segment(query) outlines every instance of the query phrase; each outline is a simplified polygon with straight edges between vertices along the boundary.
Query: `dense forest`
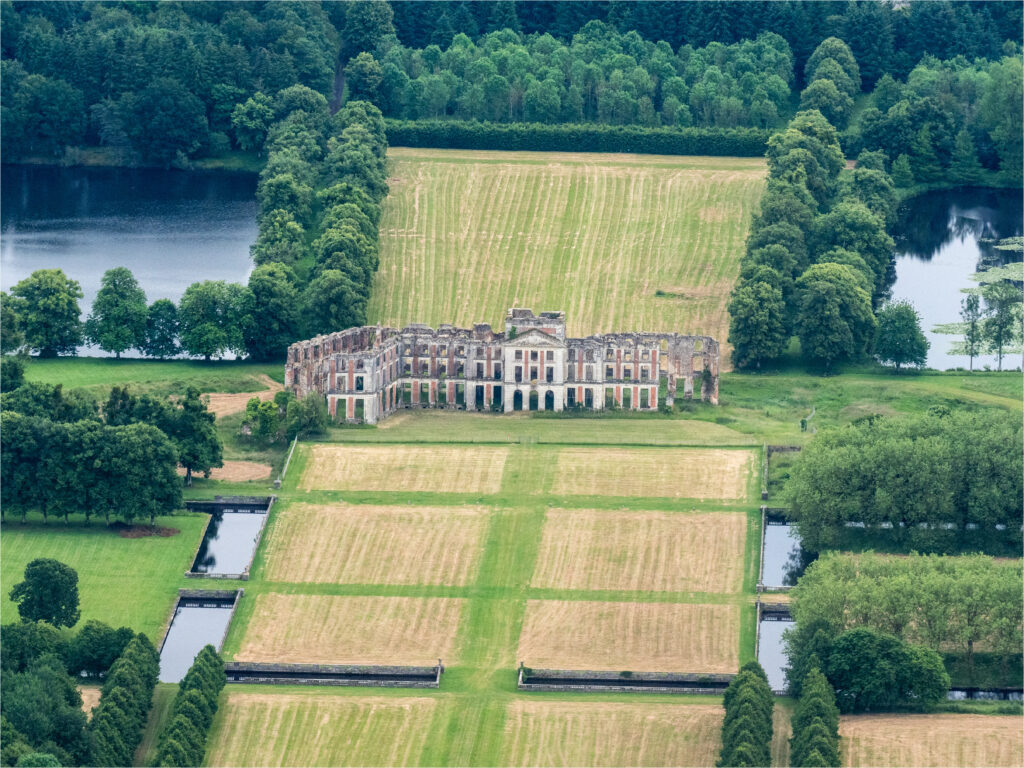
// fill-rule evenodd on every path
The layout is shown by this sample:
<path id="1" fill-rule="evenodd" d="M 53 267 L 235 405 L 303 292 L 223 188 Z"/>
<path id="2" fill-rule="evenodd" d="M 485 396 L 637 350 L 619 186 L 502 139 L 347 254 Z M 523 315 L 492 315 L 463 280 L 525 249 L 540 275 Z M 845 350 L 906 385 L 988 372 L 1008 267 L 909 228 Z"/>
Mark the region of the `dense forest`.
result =
<path id="1" fill-rule="evenodd" d="M 860 119 L 864 146 L 871 147 L 900 118 L 907 148 L 923 124 L 931 121 L 939 159 L 950 157 L 962 120 L 941 116 L 951 102 L 968 114 L 984 94 L 984 80 L 1011 86 L 1016 73 L 995 62 L 1020 50 L 1022 14 L 1018 2 L 915 2 L 900 7 L 878 2 L 645 2 L 387 2 L 20 3 L 0 2 L 2 70 L 2 130 L 4 158 L 59 156 L 75 161 L 67 148 L 102 145 L 126 162 L 186 166 L 191 158 L 221 155 L 233 148 L 260 151 L 250 132 L 252 114 L 237 114 L 238 107 L 254 97 L 275 98 L 280 91 L 301 84 L 325 96 L 336 110 L 346 98 L 372 100 L 389 119 L 445 118 L 477 121 L 725 128 L 781 128 L 797 106 L 819 109 L 842 130 L 862 89 L 881 88 Z M 832 66 L 812 66 L 814 51 L 829 37 L 844 41 L 858 65 L 858 73 L 846 78 Z M 995 167 L 995 142 L 979 128 L 971 132 L 983 164 Z M 920 77 L 920 64 L 926 56 L 925 69 L 958 72 L 957 77 Z M 860 139 L 843 137 L 847 150 Z"/>
<path id="2" fill-rule="evenodd" d="M 393 25 L 399 41 L 407 47 L 424 48 L 432 44 L 447 47 L 455 34 L 476 35 L 508 28 L 526 35 L 548 34 L 567 43 L 590 20 L 607 22 L 623 33 L 635 30 L 645 40 L 663 40 L 675 49 L 688 44 L 697 48 L 713 43 L 729 44 L 754 38 L 766 30 L 782 36 L 791 47 L 799 73 L 819 42 L 832 35 L 846 40 L 863 68 L 867 86 L 886 73 L 902 79 L 926 53 L 942 59 L 963 55 L 969 58 L 998 56 L 1005 40 L 1021 41 L 1022 9 L 1018 2 L 957 3 L 939 2 L 914 2 L 901 5 L 877 2 L 737 2 L 726 0 L 707 2 L 664 1 L 642 2 L 482 2 L 395 2 Z"/>

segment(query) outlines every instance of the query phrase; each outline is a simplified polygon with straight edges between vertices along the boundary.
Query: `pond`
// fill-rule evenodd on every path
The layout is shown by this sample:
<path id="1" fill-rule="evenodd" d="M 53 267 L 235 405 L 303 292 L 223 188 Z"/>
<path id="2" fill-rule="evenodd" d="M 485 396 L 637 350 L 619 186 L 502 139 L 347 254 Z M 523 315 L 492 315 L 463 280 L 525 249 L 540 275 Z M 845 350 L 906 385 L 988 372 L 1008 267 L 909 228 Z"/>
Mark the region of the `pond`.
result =
<path id="1" fill-rule="evenodd" d="M 763 534 L 763 546 L 761 584 L 769 588 L 789 587 L 794 585 L 803 568 L 801 567 L 803 554 L 799 539 L 793 526 L 783 519 L 766 518 Z"/>
<path id="2" fill-rule="evenodd" d="M 791 619 L 783 619 L 763 616 L 759 625 L 758 660 L 765 672 L 770 686 L 773 692 L 781 693 L 786 689 L 785 669 L 788 664 L 788 659 L 784 649 L 783 640 L 783 633 L 795 625 Z"/>
<path id="3" fill-rule="evenodd" d="M 210 644 L 220 650 L 234 610 L 234 598 L 214 599 L 205 598 L 199 599 L 182 597 L 179 602 L 160 653 L 160 667 L 159 678 L 160 682 L 179 683 L 194 661 L 196 656 L 205 645 Z"/>
<path id="4" fill-rule="evenodd" d="M 249 250 L 257 235 L 256 178 L 255 174 L 169 171 L 148 169 L 80 168 L 3 165 L 0 180 L 0 288 L 7 290 L 39 268 L 59 268 L 80 283 L 85 297 L 79 301 L 83 320 L 88 315 L 105 270 L 123 265 L 132 271 L 150 302 L 163 297 L 177 302 L 189 284 L 202 280 L 245 282 L 252 267 Z"/>
<path id="5" fill-rule="evenodd" d="M 896 242 L 895 280 L 892 286 L 892 298 L 908 300 L 921 316 L 923 330 L 930 343 L 927 366 L 938 369 L 969 367 L 968 356 L 950 354 L 950 344 L 959 337 L 933 333 L 932 328 L 939 324 L 959 322 L 960 303 L 964 296 L 960 289 L 978 286 L 970 277 L 977 271 L 1019 260 L 1019 254 L 995 249 L 993 243 L 984 241 L 1024 235 L 1024 197 L 1021 190 L 970 189 L 930 192 L 905 201 L 900 207 L 898 223 L 893 234 Z M 988 365 L 995 369 L 997 360 L 993 354 L 975 358 L 976 369 Z M 1020 364 L 1020 357 L 1003 360 L 1004 367 L 1015 368 Z"/>
<path id="6" fill-rule="evenodd" d="M 248 569 L 260 537 L 261 532 L 267 517 L 266 513 L 232 512 L 219 512 L 212 515 L 191 572 L 209 575 L 237 575 L 245 573 Z"/>

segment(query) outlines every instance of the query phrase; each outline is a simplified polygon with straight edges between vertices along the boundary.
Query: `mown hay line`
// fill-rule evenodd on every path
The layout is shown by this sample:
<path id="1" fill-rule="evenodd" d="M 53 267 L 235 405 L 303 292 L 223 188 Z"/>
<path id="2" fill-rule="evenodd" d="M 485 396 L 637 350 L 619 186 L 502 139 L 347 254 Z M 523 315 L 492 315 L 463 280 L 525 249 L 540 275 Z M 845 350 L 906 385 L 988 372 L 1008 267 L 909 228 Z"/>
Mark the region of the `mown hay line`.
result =
<path id="1" fill-rule="evenodd" d="M 558 453 L 556 477 L 551 491 L 556 494 L 626 496 L 733 500 L 745 498 L 753 455 L 750 451 L 717 449 L 623 449 L 601 448 L 564 448 Z"/>
<path id="2" fill-rule="evenodd" d="M 418 764 L 438 701 L 427 697 L 338 696 L 333 692 L 310 691 L 301 693 L 257 693 L 229 688 L 225 693 L 208 746 L 206 764 L 221 766 L 410 766 Z"/>
<path id="3" fill-rule="evenodd" d="M 292 504 L 278 513 L 265 546 L 265 580 L 299 583 L 373 584 L 433 584 L 459 586 L 467 584 L 475 573 L 482 552 L 488 512 L 482 507 L 457 507 L 453 508 L 335 504 L 328 506 Z"/>
<path id="4" fill-rule="evenodd" d="M 299 486 L 303 489 L 334 490 L 407 491 L 449 493 L 495 493 L 499 490 L 508 449 L 496 447 L 464 447 L 400 445 L 388 446 L 361 446 L 316 444 L 310 450 L 310 456 Z"/>
<path id="5" fill-rule="evenodd" d="M 1019 766 L 1024 764 L 1024 733 L 1020 716 L 957 714 L 938 714 L 934 715 L 862 715 L 841 717 L 840 726 L 842 765 L 851 767 L 904 766 L 918 768 L 953 766 L 980 768 L 991 766 Z"/>
<path id="6" fill-rule="evenodd" d="M 548 511 L 531 586 L 535 587 L 586 590 L 682 591 L 699 592 L 734 593 L 741 590 L 747 515 L 740 513 L 709 513 L 705 514 L 552 509 Z"/>
<path id="7" fill-rule="evenodd" d="M 531 600 L 527 604 L 517 657 L 529 666 L 542 668 L 678 672 L 683 673 L 729 673 L 738 670 L 739 607 L 726 604 L 704 605 L 688 604 Z"/>
<path id="8" fill-rule="evenodd" d="M 724 712 L 720 706 L 676 704 L 624 703 L 540 700 L 513 700 L 508 709 L 501 761 L 511 766 L 708 766 L 714 764 L 720 745 L 720 730 Z"/>
<path id="9" fill-rule="evenodd" d="M 425 598 L 361 596 L 303 595 L 267 593 L 255 595 L 253 613 L 246 628 L 236 660 L 289 663 L 413 665 L 432 665 L 441 657 L 451 663 L 464 600 L 453 598 Z"/>
<path id="10" fill-rule="evenodd" d="M 708 333 L 724 342 L 728 332 L 727 297 L 737 275 L 748 224 L 763 185 L 764 173 L 761 161 L 737 165 L 706 158 L 667 157 L 644 160 L 596 154 L 581 162 L 575 155 L 553 153 L 541 163 L 527 153 L 501 153 L 486 156 L 473 152 L 393 151 L 392 158 L 397 181 L 384 205 L 380 264 L 368 313 L 372 321 L 400 325 L 410 322 L 470 324 L 483 321 L 499 326 L 509 305 L 566 310 L 571 335 L 633 330 Z M 686 286 L 679 297 L 658 297 L 654 292 L 667 285 Z"/>

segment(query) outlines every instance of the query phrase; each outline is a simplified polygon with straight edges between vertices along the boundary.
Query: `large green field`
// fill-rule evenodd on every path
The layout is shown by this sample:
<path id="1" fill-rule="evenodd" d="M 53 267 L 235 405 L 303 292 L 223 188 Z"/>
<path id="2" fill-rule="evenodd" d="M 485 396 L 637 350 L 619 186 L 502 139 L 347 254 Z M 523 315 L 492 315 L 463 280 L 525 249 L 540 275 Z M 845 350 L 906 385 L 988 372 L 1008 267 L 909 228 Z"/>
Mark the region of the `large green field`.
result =
<path id="1" fill-rule="evenodd" d="M 401 326 L 408 322 L 451 323 L 465 327 L 483 321 L 499 328 L 510 306 L 565 311 L 571 335 L 638 330 L 709 334 L 725 343 L 728 327 L 726 305 L 739 265 L 749 220 L 760 196 L 766 172 L 762 159 L 444 150 L 393 148 L 389 153 L 392 177 L 381 224 L 381 259 L 369 308 L 370 321 Z"/>

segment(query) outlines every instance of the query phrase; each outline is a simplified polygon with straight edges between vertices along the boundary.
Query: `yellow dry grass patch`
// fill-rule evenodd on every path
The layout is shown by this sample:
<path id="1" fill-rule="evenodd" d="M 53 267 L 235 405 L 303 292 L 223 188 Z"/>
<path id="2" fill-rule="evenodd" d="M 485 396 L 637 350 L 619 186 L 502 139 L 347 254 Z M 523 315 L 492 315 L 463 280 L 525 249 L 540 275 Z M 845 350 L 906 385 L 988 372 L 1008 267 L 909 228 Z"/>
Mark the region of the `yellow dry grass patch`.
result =
<path id="1" fill-rule="evenodd" d="M 210 479 L 229 482 L 243 482 L 270 478 L 272 470 L 271 465 L 262 463 L 247 461 L 237 461 L 225 460 L 222 467 L 210 469 Z M 177 474 L 185 477 L 186 471 L 184 467 L 177 467 Z"/>
<path id="2" fill-rule="evenodd" d="M 266 544 L 266 570 L 264 576 L 267 580 L 300 583 L 412 584 L 466 585 L 475 573 L 483 547 L 483 540 L 488 520 L 487 511 L 480 507 L 461 507 L 451 508 L 336 504 L 328 506 L 293 504 L 278 513 Z"/>
<path id="3" fill-rule="evenodd" d="M 743 513 L 678 513 L 556 509 L 548 511 L 532 583 L 533 587 L 587 590 L 684 591 L 729 593 L 738 591 L 742 586 L 746 517 Z"/>
<path id="4" fill-rule="evenodd" d="M 264 694 L 228 689 L 223 697 L 207 751 L 206 764 L 217 766 L 408 766 L 418 765 L 438 700 L 424 697 L 333 696 L 331 692 L 314 692 L 294 694 Z"/>
<path id="5" fill-rule="evenodd" d="M 529 666 L 541 668 L 678 672 L 732 673 L 738 668 L 739 608 L 734 605 L 722 605 L 531 600 L 527 604 L 517 657 Z"/>
<path id="6" fill-rule="evenodd" d="M 988 766 L 1019 766 L 1024 764 L 1024 722 L 1021 717 L 965 714 L 941 714 L 937 715 L 863 715 L 842 717 L 840 723 L 842 765 L 851 767 L 900 766 L 927 768 L 934 766 L 958 766 L 964 768 L 980 768 Z"/>
<path id="7" fill-rule="evenodd" d="M 508 449 L 497 447 L 462 447 L 402 445 L 372 446 L 330 445 L 318 444 L 311 448 L 306 469 L 300 481 L 301 489 L 330 490 L 402 491 L 465 493 L 498 493 Z"/>
<path id="8" fill-rule="evenodd" d="M 266 385 L 267 389 L 252 392 L 240 393 L 210 393 L 204 396 L 208 398 L 208 411 L 214 413 L 218 418 L 235 413 L 244 411 L 249 400 L 254 397 L 262 401 L 272 401 L 275 394 L 283 389 L 283 385 L 275 381 L 265 374 L 260 374 L 260 382 Z"/>
<path id="9" fill-rule="evenodd" d="M 708 766 L 714 765 L 720 745 L 720 731 L 724 710 L 718 706 L 675 704 L 657 704 L 538 700 L 513 701 L 508 710 L 502 754 L 504 764 L 515 766 Z"/>
<path id="10" fill-rule="evenodd" d="M 82 710 L 86 713 L 87 717 L 91 718 L 93 711 L 99 703 L 102 690 L 101 686 L 95 685 L 79 685 L 78 690 L 82 698 Z"/>
<path id="11" fill-rule="evenodd" d="M 559 452 L 552 492 L 556 494 L 688 498 L 711 500 L 738 500 L 746 496 L 753 455 L 751 451 L 719 449 L 564 448 Z"/>
<path id="12" fill-rule="evenodd" d="M 253 610 L 235 660 L 289 663 L 417 665 L 434 665 L 440 657 L 451 663 L 464 599 L 360 596 L 298 595 L 268 593 L 256 595 Z"/>

